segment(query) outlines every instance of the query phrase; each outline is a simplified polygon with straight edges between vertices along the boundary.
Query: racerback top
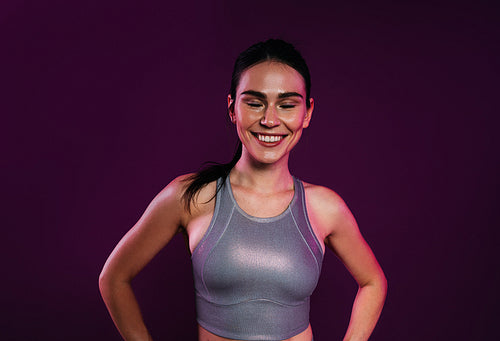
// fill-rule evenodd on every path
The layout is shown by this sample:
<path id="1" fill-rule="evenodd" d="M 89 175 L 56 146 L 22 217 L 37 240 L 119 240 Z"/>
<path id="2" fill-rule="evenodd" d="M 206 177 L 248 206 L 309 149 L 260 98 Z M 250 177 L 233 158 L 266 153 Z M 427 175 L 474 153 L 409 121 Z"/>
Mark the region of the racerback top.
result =
<path id="1" fill-rule="evenodd" d="M 316 286 L 320 274 L 323 256 L 322 248 L 312 229 L 307 216 L 304 189 L 301 181 L 294 178 L 294 196 L 287 209 L 278 216 L 267 218 L 253 217 L 242 210 L 237 204 L 232 192 L 229 175 L 223 183 L 217 180 L 218 191 L 212 220 L 205 234 L 193 252 L 192 259 L 196 296 L 197 320 L 200 325 L 212 333 L 226 338 L 246 340 L 283 340 L 298 334 L 309 326 L 309 315 L 310 297 Z"/>

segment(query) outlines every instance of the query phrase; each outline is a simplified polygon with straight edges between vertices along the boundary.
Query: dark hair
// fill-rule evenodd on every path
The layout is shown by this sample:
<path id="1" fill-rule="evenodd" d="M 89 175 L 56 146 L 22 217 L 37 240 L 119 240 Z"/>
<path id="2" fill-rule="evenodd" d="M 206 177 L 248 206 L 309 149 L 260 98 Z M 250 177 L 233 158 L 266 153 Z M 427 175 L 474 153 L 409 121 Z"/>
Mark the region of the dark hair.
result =
<path id="1" fill-rule="evenodd" d="M 304 59 L 292 44 L 279 39 L 270 39 L 266 41 L 254 44 L 240 54 L 235 62 L 232 75 L 230 90 L 230 95 L 233 100 L 232 110 L 236 99 L 236 91 L 239 84 L 242 73 L 247 69 L 255 65 L 265 61 L 276 61 L 288 65 L 300 73 L 304 80 L 306 91 L 306 107 L 310 108 L 310 95 L 311 81 L 308 67 Z M 222 163 L 209 162 L 207 166 L 189 177 L 185 180 L 190 182 L 185 191 L 182 198 L 186 206 L 186 208 L 190 213 L 190 205 L 196 194 L 207 184 L 219 178 L 225 180 L 231 170 L 235 165 L 241 156 L 242 150 L 242 145 L 239 140 L 234 156 L 229 163 L 222 164 Z M 220 187 L 218 187 L 215 194 L 210 200 L 214 198 Z M 225 182 L 221 181 L 221 186 Z"/>

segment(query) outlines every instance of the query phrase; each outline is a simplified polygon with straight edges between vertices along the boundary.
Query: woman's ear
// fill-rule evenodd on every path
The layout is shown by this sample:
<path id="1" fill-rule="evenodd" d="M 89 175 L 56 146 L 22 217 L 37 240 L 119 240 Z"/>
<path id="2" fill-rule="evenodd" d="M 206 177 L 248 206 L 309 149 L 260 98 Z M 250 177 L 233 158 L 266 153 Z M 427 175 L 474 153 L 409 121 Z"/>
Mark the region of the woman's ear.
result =
<path id="1" fill-rule="evenodd" d="M 231 96 L 230 93 L 227 97 L 228 105 L 228 113 L 230 117 L 231 122 L 234 123 L 235 123 L 236 119 L 235 120 L 234 107 L 234 101 Z"/>
<path id="2" fill-rule="evenodd" d="M 312 114 L 314 107 L 314 102 L 313 98 L 308 99 L 310 104 L 309 108 L 307 108 L 306 114 L 304 118 L 303 124 L 303 128 L 307 128 L 309 126 Z"/>

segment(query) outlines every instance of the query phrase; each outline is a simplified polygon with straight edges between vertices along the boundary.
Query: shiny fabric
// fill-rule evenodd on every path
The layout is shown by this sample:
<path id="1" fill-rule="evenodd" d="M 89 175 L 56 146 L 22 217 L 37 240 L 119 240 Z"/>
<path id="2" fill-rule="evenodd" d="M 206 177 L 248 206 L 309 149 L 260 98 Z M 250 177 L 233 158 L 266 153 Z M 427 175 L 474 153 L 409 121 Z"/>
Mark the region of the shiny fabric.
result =
<path id="1" fill-rule="evenodd" d="M 267 218 L 252 217 L 245 212 L 236 204 L 228 176 L 217 196 L 212 220 L 203 238 L 193 252 L 192 259 L 196 294 L 197 318 L 199 324 L 212 333 L 227 338 L 245 340 L 283 340 L 298 334 L 309 326 L 309 306 L 310 296 L 315 288 L 320 274 L 323 256 L 320 244 L 312 230 L 306 212 L 304 189 L 301 181 L 294 178 L 294 196 L 288 208 L 278 216 Z M 221 185 L 220 178 L 217 184 Z"/>

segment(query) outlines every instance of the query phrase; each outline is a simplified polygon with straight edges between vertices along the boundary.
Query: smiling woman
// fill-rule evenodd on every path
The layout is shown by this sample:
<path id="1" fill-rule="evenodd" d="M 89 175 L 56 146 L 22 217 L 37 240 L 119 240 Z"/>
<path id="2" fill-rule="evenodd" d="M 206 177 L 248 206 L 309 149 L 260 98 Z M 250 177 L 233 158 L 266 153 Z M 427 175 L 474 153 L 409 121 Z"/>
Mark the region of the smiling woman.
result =
<path id="1" fill-rule="evenodd" d="M 289 151 L 294 147 L 299 140 L 302 133 L 302 129 L 308 127 L 313 109 L 313 99 L 309 98 L 306 105 L 306 91 L 303 78 L 296 70 L 285 64 L 273 60 L 260 63 L 250 68 L 242 74 L 237 90 L 236 98 L 228 97 L 228 105 L 231 119 L 236 125 L 239 138 L 245 147 L 243 151 L 250 154 L 254 160 L 264 163 L 288 162 Z M 249 159 L 246 155 L 242 159 Z"/>
<path id="2" fill-rule="evenodd" d="M 367 340 L 376 324 L 385 299 L 386 283 L 384 275 L 373 254 L 361 235 L 352 214 L 339 196 L 328 188 L 303 182 L 291 175 L 288 165 L 290 152 L 300 139 L 303 129 L 309 126 L 314 106 L 310 93 L 310 75 L 305 61 L 293 46 L 281 40 L 269 40 L 254 45 L 239 55 L 235 63 L 228 102 L 230 120 L 235 124 L 239 139 L 239 148 L 230 163 L 213 165 L 195 173 L 177 177 L 157 195 L 134 227 L 123 237 L 104 265 L 99 281 L 101 293 L 116 326 L 125 340 L 148 340 L 152 338 L 143 321 L 138 304 L 130 286 L 131 279 L 180 231 L 187 235 L 192 258 L 196 298 L 199 340 L 280 340 L 309 341 L 314 338 L 309 321 L 309 299 L 316 286 L 320 274 L 325 247 L 331 249 L 345 265 L 359 285 L 349 325 L 344 340 Z"/>

